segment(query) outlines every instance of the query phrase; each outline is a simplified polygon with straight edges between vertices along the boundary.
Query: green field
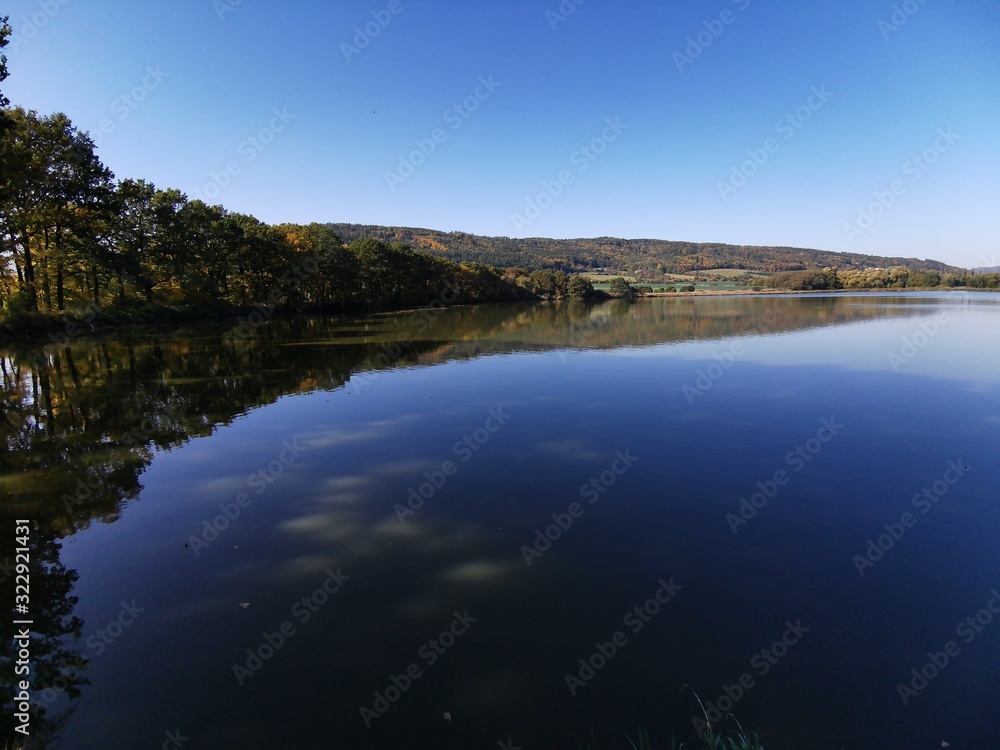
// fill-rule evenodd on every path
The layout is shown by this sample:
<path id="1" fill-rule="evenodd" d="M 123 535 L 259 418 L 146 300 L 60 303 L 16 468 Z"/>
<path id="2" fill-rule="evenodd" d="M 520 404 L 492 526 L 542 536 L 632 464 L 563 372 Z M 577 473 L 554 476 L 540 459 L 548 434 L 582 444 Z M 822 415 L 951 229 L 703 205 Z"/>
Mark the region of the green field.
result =
<path id="1" fill-rule="evenodd" d="M 747 271 L 743 269 L 727 268 L 700 271 L 700 273 L 704 275 L 720 275 L 728 278 L 731 277 L 738 277 L 749 273 L 754 276 L 762 278 L 766 278 L 769 274 L 761 272 L 757 272 Z"/>
<path id="2" fill-rule="evenodd" d="M 663 291 L 668 287 L 673 286 L 677 292 L 682 287 L 692 283 L 697 291 L 725 291 L 744 290 L 748 287 L 729 281 L 723 281 L 721 282 L 676 282 L 671 284 L 655 283 L 644 283 L 636 284 L 636 286 L 650 286 L 656 292 Z M 610 286 L 609 283 L 593 283 L 594 290 L 608 291 Z"/>
<path id="3" fill-rule="evenodd" d="M 674 286 L 679 291 L 680 287 L 693 284 L 696 291 L 726 291 L 743 290 L 749 288 L 730 280 L 744 275 L 748 272 L 742 269 L 728 268 L 700 271 L 698 276 L 691 274 L 670 274 L 672 281 L 668 282 L 653 282 L 637 281 L 635 277 L 627 274 L 605 274 L 585 273 L 579 274 L 590 279 L 595 289 L 608 292 L 610 280 L 620 276 L 625 278 L 628 282 L 638 286 L 651 286 L 656 293 L 670 286 Z M 710 281 L 698 280 L 708 275 L 718 275 L 726 278 L 721 281 Z M 769 274 L 758 272 L 749 272 L 754 276 L 760 278 L 766 278 Z"/>
<path id="4" fill-rule="evenodd" d="M 588 273 L 581 273 L 580 275 L 590 279 L 595 285 L 603 283 L 606 284 L 612 279 L 621 276 L 631 283 L 635 283 L 635 277 L 625 274 L 610 274 Z"/>

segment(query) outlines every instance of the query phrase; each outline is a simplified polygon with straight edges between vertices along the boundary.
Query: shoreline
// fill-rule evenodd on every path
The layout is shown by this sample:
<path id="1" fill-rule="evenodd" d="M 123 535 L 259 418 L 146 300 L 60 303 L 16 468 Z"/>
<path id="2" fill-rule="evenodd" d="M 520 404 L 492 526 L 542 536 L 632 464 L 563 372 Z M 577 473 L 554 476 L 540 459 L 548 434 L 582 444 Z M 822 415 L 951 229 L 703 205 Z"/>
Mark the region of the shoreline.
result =
<path id="1" fill-rule="evenodd" d="M 659 292 L 647 293 L 642 297 L 680 297 L 703 296 L 764 296 L 777 294 L 786 295 L 800 295 L 877 294 L 881 293 L 904 294 L 934 292 L 985 292 L 996 293 L 1000 290 L 991 288 L 957 287 L 939 287 L 915 287 L 899 289 L 872 288 L 856 289 L 795 290 L 783 289 L 737 290 L 708 290 L 689 292 Z"/>
<path id="2" fill-rule="evenodd" d="M 167 326 L 232 322 L 236 324 L 254 312 L 261 313 L 259 305 L 234 308 L 156 306 L 149 308 L 81 308 L 53 313 L 37 312 L 11 320 L 0 320 L 0 343 L 8 344 L 25 343 L 61 344 L 60 339 L 72 340 L 82 336 L 96 335 L 118 330 L 137 330 Z M 636 297 L 633 301 L 645 298 L 691 298 L 747 296 L 791 296 L 873 294 L 908 294 L 934 292 L 1000 292 L 996 289 L 965 287 L 915 287 L 900 289 L 858 289 L 812 290 L 763 289 L 705 290 L 690 292 L 653 292 Z M 325 308 L 291 310 L 276 308 L 266 317 L 270 320 L 321 315 L 330 316 L 379 316 L 428 309 L 444 309 L 429 305 L 403 305 L 398 307 L 386 306 L 360 306 L 352 308 Z M 538 299 L 483 301 L 449 304 L 447 308 L 499 304 L 536 304 L 577 300 L 589 303 L 600 303 L 622 298 L 606 295 L 592 298 L 559 297 Z"/>

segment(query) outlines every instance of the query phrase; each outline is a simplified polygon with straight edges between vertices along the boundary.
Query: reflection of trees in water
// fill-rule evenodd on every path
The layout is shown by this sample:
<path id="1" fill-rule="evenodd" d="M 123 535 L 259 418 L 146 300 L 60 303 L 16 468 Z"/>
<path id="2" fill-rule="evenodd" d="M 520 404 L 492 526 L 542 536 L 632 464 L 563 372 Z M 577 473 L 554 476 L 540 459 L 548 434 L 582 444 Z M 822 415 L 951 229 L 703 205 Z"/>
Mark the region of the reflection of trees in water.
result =
<path id="1" fill-rule="evenodd" d="M 838 297 L 776 297 L 668 298 L 631 304 L 620 300 L 607 303 L 494 304 L 382 315 L 364 319 L 308 318 L 273 320 L 241 336 L 233 326 L 208 325 L 170 333 L 129 331 L 110 337 L 81 337 L 65 346 L 21 346 L 0 354 L 0 421 L 3 480 L 9 493 L 9 511 L 22 517 L 51 519 L 52 527 L 69 534 L 94 520 L 115 521 L 126 501 L 139 497 L 140 477 L 156 449 L 171 449 L 194 437 L 208 435 L 237 416 L 288 394 L 341 387 L 356 373 L 402 365 L 427 364 L 506 351 L 653 345 L 667 342 L 782 331 L 914 313 L 898 300 L 884 306 Z"/>
<path id="2" fill-rule="evenodd" d="M 78 575 L 75 570 L 68 570 L 59 560 L 60 542 L 56 533 L 44 525 L 36 524 L 29 538 L 30 562 L 30 607 L 28 615 L 15 615 L 9 606 L 0 627 L 0 689 L 3 705 L 0 730 L 4 739 L 23 738 L 24 742 L 12 746 L 28 748 L 47 748 L 58 736 L 75 707 L 88 663 L 87 659 L 77 648 L 83 622 L 72 614 L 78 599 L 70 594 Z M 0 539 L 0 558 L 4 563 L 3 593 L 5 602 L 14 602 L 16 567 L 6 562 L 15 562 L 14 519 L 5 513 L 2 522 L 3 535 Z M 22 680 L 28 680 L 31 699 L 30 735 L 25 738 L 14 729 L 23 722 L 15 716 L 15 701 Z M 22 627 L 13 624 L 14 619 L 30 619 L 30 671 L 28 675 L 20 674 L 18 648 L 13 639 Z"/>
<path id="3" fill-rule="evenodd" d="M 427 364 L 511 351 L 642 346 L 669 342 L 791 330 L 924 312 L 898 300 L 882 305 L 841 298 L 746 297 L 721 299 L 668 298 L 631 304 L 624 301 L 469 306 L 435 311 L 421 310 L 362 319 L 302 318 L 270 321 L 241 336 L 233 326 L 210 325 L 172 332 L 130 330 L 110 336 L 82 337 L 61 346 L 21 345 L 0 353 L 0 481 L 4 484 L 7 521 L 0 532 L 0 554 L 7 602 L 13 602 L 13 517 L 33 519 L 31 610 L 34 623 L 31 684 L 36 704 L 31 747 L 44 747 L 73 709 L 88 661 L 74 646 L 83 625 L 72 613 L 76 600 L 70 593 L 77 574 L 59 563 L 59 538 L 86 527 L 93 519 L 113 523 L 127 501 L 137 498 L 142 488 L 140 477 L 157 449 L 168 450 L 196 437 L 208 435 L 237 416 L 288 394 L 341 387 L 357 373 L 402 365 Z M 13 617 L 0 625 L 4 643 L 0 659 L 4 737 L 13 737 Z"/>

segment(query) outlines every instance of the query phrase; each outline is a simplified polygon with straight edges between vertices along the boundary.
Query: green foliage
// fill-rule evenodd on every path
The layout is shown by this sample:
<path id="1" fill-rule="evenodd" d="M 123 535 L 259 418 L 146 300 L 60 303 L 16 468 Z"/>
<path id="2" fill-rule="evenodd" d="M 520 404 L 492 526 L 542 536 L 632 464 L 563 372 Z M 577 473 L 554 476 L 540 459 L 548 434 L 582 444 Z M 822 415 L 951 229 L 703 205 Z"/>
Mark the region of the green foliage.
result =
<path id="1" fill-rule="evenodd" d="M 836 271 L 830 268 L 819 270 L 810 270 L 780 273 L 766 279 L 764 285 L 770 288 L 780 288 L 802 290 L 826 290 L 843 288 L 843 285 Z"/>
<path id="2" fill-rule="evenodd" d="M 12 126 L 0 134 L 0 304 L 11 326 L 40 312 L 53 314 L 88 305 L 109 309 L 197 307 L 216 310 L 227 306 L 302 307 L 390 306 L 513 299 L 523 298 L 531 290 L 497 269 L 480 263 L 459 264 L 395 241 L 365 238 L 347 247 L 329 226 L 316 224 L 268 226 L 255 218 L 190 199 L 178 190 L 160 189 L 147 181 L 128 179 L 117 182 L 98 158 L 90 136 L 77 130 L 63 113 L 44 117 L 16 107 L 6 111 Z M 568 276 L 549 270 L 532 285 L 546 294 L 566 295 Z"/>
<path id="3" fill-rule="evenodd" d="M 692 284 L 688 284 L 688 285 L 681 287 L 679 291 L 682 292 L 692 292 L 696 291 L 696 287 Z"/>
<path id="4" fill-rule="evenodd" d="M 586 277 L 582 276 L 574 276 L 570 278 L 568 285 L 568 293 L 571 297 L 586 298 L 594 297 L 594 290 L 592 282 Z"/>
<path id="5" fill-rule="evenodd" d="M 847 289 L 900 289 L 950 287 L 963 287 L 987 289 L 1000 289 L 1000 273 L 942 273 L 932 270 L 915 270 L 901 265 L 892 268 L 842 269 L 827 268 L 820 270 L 787 272 L 776 274 L 764 280 L 763 285 L 769 288 L 801 291 Z"/>
<path id="6" fill-rule="evenodd" d="M 614 296 L 629 299 L 633 298 L 638 295 L 636 289 L 629 284 L 623 277 L 614 277 L 609 283 L 609 293 Z"/>
<path id="7" fill-rule="evenodd" d="M 0 19 L 0 49 L 5 48 L 9 43 L 8 37 L 12 34 L 12 29 L 9 24 L 9 16 L 2 16 Z M 9 76 L 7 65 L 7 59 L 6 55 L 0 54 L 0 83 L 6 80 Z M 10 102 L 0 90 L 0 108 L 4 108 L 8 106 Z"/>
<path id="8" fill-rule="evenodd" d="M 331 228 L 348 242 L 365 237 L 374 237 L 387 242 L 400 241 L 451 260 L 484 262 L 500 267 L 546 268 L 573 273 L 595 272 L 599 269 L 619 269 L 649 280 L 668 281 L 665 275 L 722 269 L 727 273 L 752 271 L 769 273 L 827 267 L 858 269 L 874 266 L 904 266 L 912 269 L 945 272 L 959 270 L 936 261 L 911 258 L 886 258 L 867 254 L 843 253 L 777 246 L 743 246 L 644 239 L 628 240 L 608 237 L 562 240 L 539 238 L 514 239 L 507 237 L 490 237 L 458 232 L 444 232 L 431 229 L 350 224 L 331 224 Z"/>
<path id="9" fill-rule="evenodd" d="M 569 278 L 565 272 L 561 271 L 554 271 L 550 269 L 540 269 L 531 272 L 529 276 L 531 290 L 537 294 L 544 297 L 557 296 L 565 296 L 568 292 Z"/>
<path id="10" fill-rule="evenodd" d="M 753 268 L 780 272 L 765 283 L 776 288 L 818 289 L 947 286 L 998 287 L 998 274 L 961 275 L 940 263 L 899 259 L 890 270 L 869 268 L 873 256 L 822 254 L 789 248 L 760 248 L 607 238 L 568 240 L 489 238 L 455 232 L 349 225 L 270 225 L 141 180 L 115 180 L 111 171 L 101 163 L 89 134 L 79 131 L 63 113 L 48 115 L 4 106 L 0 111 L 0 307 L 7 317 L 59 314 L 90 305 L 120 311 L 190 307 L 217 309 L 228 306 L 303 307 L 391 306 L 595 295 L 591 281 L 567 272 L 621 267 L 644 277 L 717 268 L 731 274 Z M 626 299 L 652 292 L 651 286 L 635 288 L 620 277 L 611 280 L 610 294 Z M 12 32 L 5 16 L 0 19 L 0 50 Z M 830 259 L 822 271 L 802 271 L 818 259 Z M 7 78 L 6 58 L 0 55 L 0 83 Z"/>

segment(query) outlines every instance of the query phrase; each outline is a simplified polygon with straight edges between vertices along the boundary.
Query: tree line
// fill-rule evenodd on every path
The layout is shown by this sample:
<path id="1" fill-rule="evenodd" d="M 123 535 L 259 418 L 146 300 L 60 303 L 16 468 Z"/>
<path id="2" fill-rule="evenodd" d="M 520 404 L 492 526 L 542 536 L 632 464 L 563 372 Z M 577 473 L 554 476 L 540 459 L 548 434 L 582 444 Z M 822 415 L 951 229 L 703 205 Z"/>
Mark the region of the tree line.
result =
<path id="1" fill-rule="evenodd" d="M 486 264 L 453 262 L 403 245 L 366 237 L 346 246 L 332 229 L 321 225 L 267 224 L 253 217 L 191 199 L 177 189 L 162 189 L 142 179 L 115 180 L 113 173 L 100 161 L 89 134 L 79 131 L 64 114 L 41 115 L 18 107 L 3 110 L 6 125 L 0 137 L 0 264 L 0 305 L 9 313 L 62 311 L 90 304 L 102 307 L 126 307 L 142 305 L 283 305 L 293 308 L 363 304 L 407 305 L 431 302 L 448 289 L 455 302 L 526 298 L 533 288 Z"/>
<path id="2" fill-rule="evenodd" d="M 693 268 L 767 266 L 772 270 L 808 260 L 808 251 L 786 248 L 758 248 L 607 238 L 567 240 L 488 238 L 465 234 L 354 225 L 267 224 L 250 215 L 230 211 L 140 179 L 118 179 L 99 159 L 93 139 L 62 113 L 46 115 L 14 106 L 0 93 L 0 310 L 8 322 L 20 316 L 89 309 L 282 307 L 290 310 L 455 303 L 563 297 L 605 296 L 573 271 L 604 267 L 645 269 L 647 279 Z M 778 273 L 766 285 L 796 289 L 853 288 L 898 288 L 939 285 L 997 287 L 996 275 L 967 275 L 932 261 L 901 260 L 896 269 L 857 270 L 849 264 L 870 256 L 838 257 L 848 268 Z M 12 28 L 0 16 L 0 49 L 5 47 Z M 0 54 L 0 84 L 8 77 L 7 58 Z M 612 290 L 613 296 L 634 296 L 628 285 Z"/>
<path id="3" fill-rule="evenodd" d="M 83 308 L 120 309 L 155 306 L 213 307 L 282 306 L 293 310 L 311 308 L 344 308 L 356 305 L 400 306 L 417 304 L 511 300 L 563 295 L 588 296 L 594 292 L 589 283 L 513 268 L 505 271 L 481 262 L 459 262 L 378 237 L 355 237 L 348 246 L 330 225 L 267 224 L 252 216 L 190 198 L 177 189 L 162 189 L 143 179 L 117 179 L 98 157 L 93 139 L 62 113 L 46 115 L 14 106 L 0 93 L 0 306 L 6 317 L 77 310 Z M 12 31 L 6 18 L 0 18 L 0 49 Z M 0 83 L 8 76 L 6 56 L 0 56 Z"/>
<path id="4" fill-rule="evenodd" d="M 902 266 L 918 270 L 952 272 L 961 270 L 937 261 L 895 257 L 889 258 L 867 254 L 836 252 L 779 246 L 748 246 L 649 239 L 626 239 L 606 237 L 571 239 L 488 237 L 461 232 L 446 232 L 429 229 L 350 224 L 330 225 L 348 241 L 361 237 L 375 237 L 388 241 L 401 241 L 416 247 L 424 247 L 452 260 L 485 262 L 500 267 L 515 266 L 561 270 L 570 274 L 612 270 L 659 283 L 667 282 L 670 275 L 680 275 L 716 269 L 740 269 L 749 272 L 775 273 L 828 266 L 855 269 Z"/>
<path id="5" fill-rule="evenodd" d="M 1000 273 L 952 272 L 941 272 L 930 270 L 917 270 L 901 266 L 890 268 L 871 268 L 862 270 L 829 268 L 786 272 L 775 274 L 760 282 L 764 287 L 802 291 L 816 290 L 861 289 L 880 289 L 947 288 L 1000 289 Z"/>

